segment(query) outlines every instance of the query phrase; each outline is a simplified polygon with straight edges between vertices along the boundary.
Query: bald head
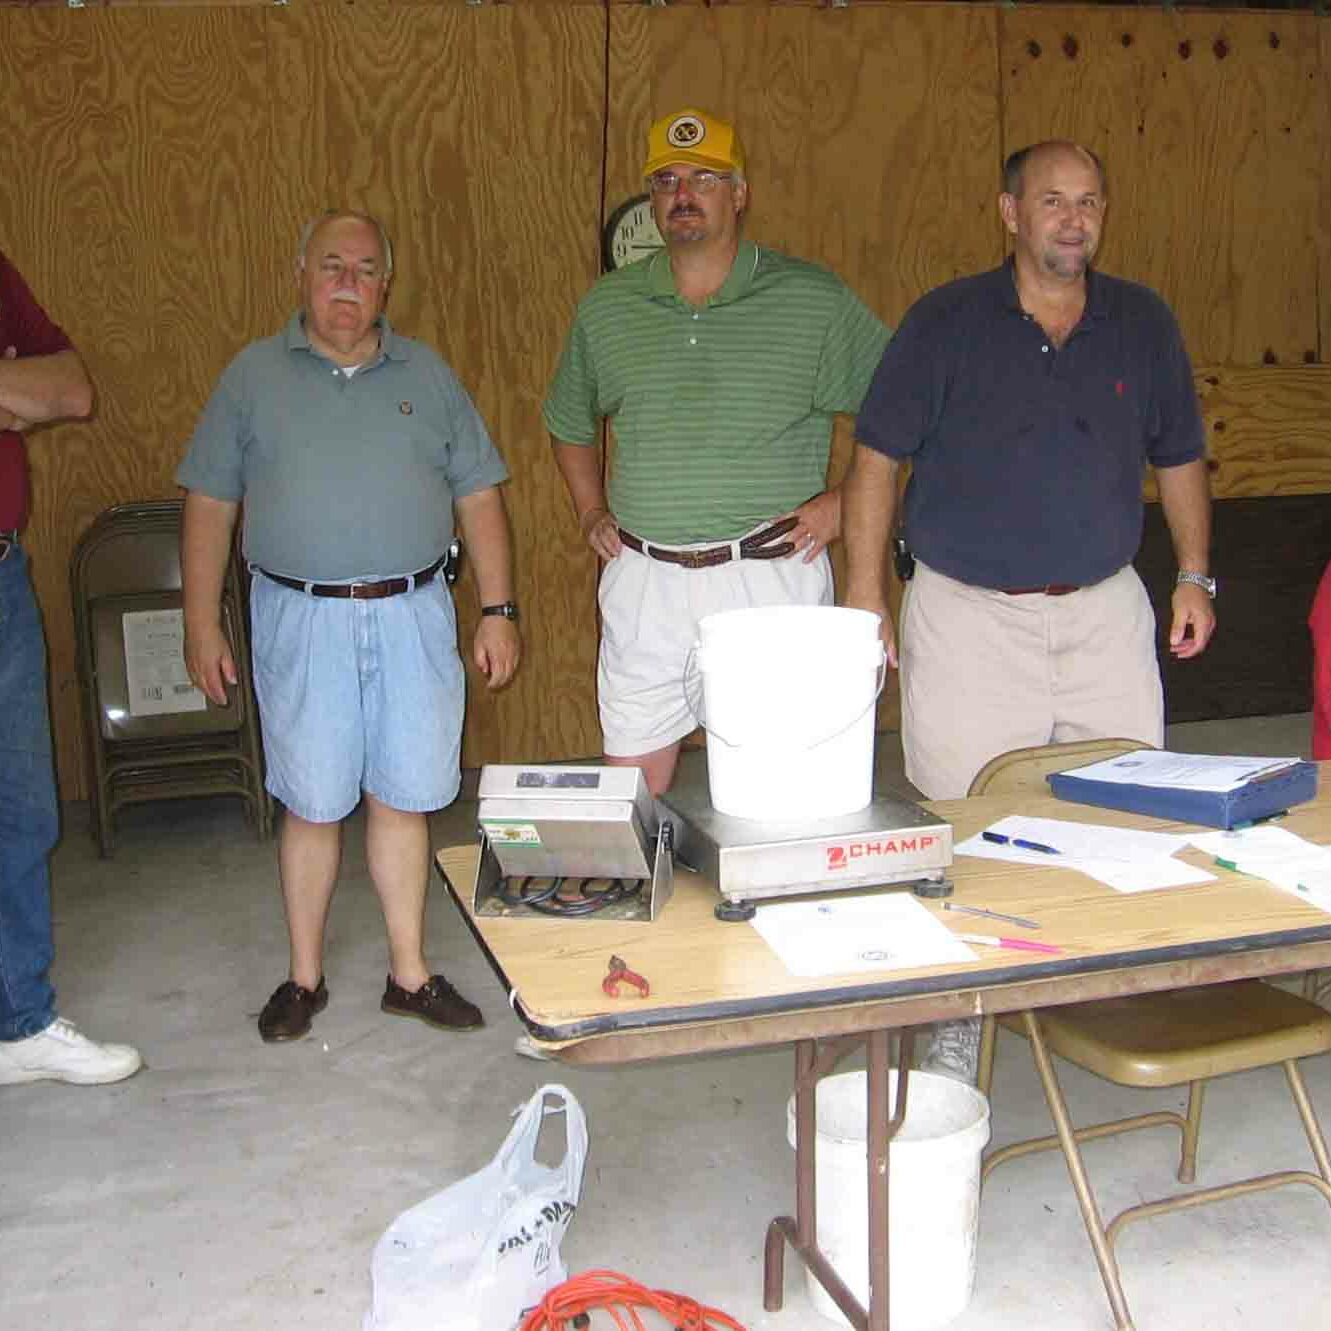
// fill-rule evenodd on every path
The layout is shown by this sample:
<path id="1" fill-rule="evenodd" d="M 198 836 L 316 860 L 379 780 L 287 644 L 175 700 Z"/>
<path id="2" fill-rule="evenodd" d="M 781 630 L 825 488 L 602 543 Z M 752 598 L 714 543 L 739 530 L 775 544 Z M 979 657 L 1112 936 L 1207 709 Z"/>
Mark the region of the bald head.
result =
<path id="1" fill-rule="evenodd" d="M 1061 159 L 1075 160 L 1094 169 L 1098 175 L 1101 197 L 1107 196 L 1107 181 L 1103 164 L 1097 155 L 1083 146 L 1069 140 L 1046 140 L 1020 149 L 1009 155 L 1004 164 L 1003 173 L 1003 191 L 1017 198 L 1023 196 L 1028 168 Z"/>
<path id="2" fill-rule="evenodd" d="M 299 238 L 296 257 L 297 271 L 303 270 L 309 258 L 312 242 L 328 227 L 335 223 L 346 221 L 358 222 L 373 229 L 377 237 L 385 273 L 391 276 L 393 269 L 393 259 L 391 242 L 382 223 L 373 215 L 353 210 L 344 209 L 340 210 L 328 210 L 310 219 L 303 227 Z"/>

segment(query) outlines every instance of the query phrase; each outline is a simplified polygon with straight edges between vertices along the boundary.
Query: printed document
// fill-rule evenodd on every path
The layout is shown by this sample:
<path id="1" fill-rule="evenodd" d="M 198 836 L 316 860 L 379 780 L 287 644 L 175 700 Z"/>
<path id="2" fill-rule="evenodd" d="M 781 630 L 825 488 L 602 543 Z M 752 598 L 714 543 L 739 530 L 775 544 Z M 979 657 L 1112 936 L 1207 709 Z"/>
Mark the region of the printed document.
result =
<path id="1" fill-rule="evenodd" d="M 1296 757 L 1281 758 L 1201 755 L 1142 749 L 1075 769 L 1069 769 L 1063 774 L 1085 780 L 1204 792 L 1227 792 L 1237 789 L 1254 778 L 1271 774 L 1297 764 L 1301 760 Z"/>
<path id="2" fill-rule="evenodd" d="M 964 963 L 979 960 L 976 953 L 953 935 L 949 928 L 908 893 L 856 896 L 841 895 L 822 901 L 793 901 L 759 906 L 751 923 L 791 974 L 804 977 L 818 977 L 843 973 L 911 969 L 949 963 Z"/>

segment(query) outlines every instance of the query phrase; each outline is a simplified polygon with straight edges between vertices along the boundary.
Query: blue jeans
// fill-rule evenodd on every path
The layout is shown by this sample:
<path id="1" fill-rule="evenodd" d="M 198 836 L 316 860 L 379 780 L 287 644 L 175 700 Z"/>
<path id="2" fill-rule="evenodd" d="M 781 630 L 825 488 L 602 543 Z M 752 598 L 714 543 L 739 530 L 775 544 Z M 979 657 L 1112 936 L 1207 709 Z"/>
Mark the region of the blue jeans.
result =
<path id="1" fill-rule="evenodd" d="M 25 555 L 16 545 L 0 563 L 0 1040 L 12 1041 L 38 1034 L 55 1019 L 55 994 L 48 977 L 53 951 L 48 858 L 58 835 L 58 811 L 47 700 L 45 641 Z"/>

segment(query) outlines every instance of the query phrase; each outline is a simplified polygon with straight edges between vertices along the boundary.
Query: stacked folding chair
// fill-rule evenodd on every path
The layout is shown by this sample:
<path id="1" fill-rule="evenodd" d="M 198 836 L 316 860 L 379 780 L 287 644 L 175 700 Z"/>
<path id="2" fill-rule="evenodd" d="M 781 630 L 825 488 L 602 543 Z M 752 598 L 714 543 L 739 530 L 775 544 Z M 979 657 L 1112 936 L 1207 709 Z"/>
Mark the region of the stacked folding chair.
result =
<path id="1" fill-rule="evenodd" d="M 222 593 L 222 623 L 236 661 L 239 684 L 230 689 L 227 706 L 217 706 L 188 684 L 180 654 L 183 626 L 179 545 L 183 506 L 179 499 L 116 506 L 101 514 L 79 541 L 70 567 L 78 668 L 83 695 L 89 786 L 94 832 L 102 856 L 112 853 L 115 813 L 126 805 L 187 797 L 233 795 L 240 798 L 260 840 L 267 838 L 272 822 L 271 803 L 263 787 L 262 750 L 252 688 L 242 569 L 234 549 L 227 566 Z"/>

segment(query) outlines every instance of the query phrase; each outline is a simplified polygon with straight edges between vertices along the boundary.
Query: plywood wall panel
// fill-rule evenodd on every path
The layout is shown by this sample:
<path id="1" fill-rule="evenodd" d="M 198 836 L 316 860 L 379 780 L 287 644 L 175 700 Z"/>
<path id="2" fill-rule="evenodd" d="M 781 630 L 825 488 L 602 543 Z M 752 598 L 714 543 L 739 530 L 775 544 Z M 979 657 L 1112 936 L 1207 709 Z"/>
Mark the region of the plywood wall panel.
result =
<path id="1" fill-rule="evenodd" d="M 1302 15 L 1061 9 L 1038 6 L 1000 12 L 1004 151 L 1048 137 L 1072 137 L 1100 152 L 1109 170 L 1111 200 L 1102 266 L 1157 288 L 1176 309 L 1194 358 L 1214 364 L 1301 363 L 1317 343 L 1317 202 L 1326 128 L 1317 25 Z"/>
<path id="2" fill-rule="evenodd" d="M 746 146 L 752 201 L 748 232 L 757 240 L 832 266 L 888 321 L 896 321 L 911 302 L 934 284 L 995 263 L 1003 252 L 995 207 L 998 116 L 994 12 L 980 7 L 860 5 L 838 10 L 799 6 L 721 9 L 613 7 L 610 16 L 610 124 L 607 176 L 608 205 L 640 191 L 644 136 L 651 118 L 693 102 L 735 121 Z"/>
<path id="3" fill-rule="evenodd" d="M 398 327 L 440 349 L 472 394 L 514 474 L 506 493 L 515 530 L 527 662 L 511 688 L 495 698 L 472 673 L 463 761 L 530 760 L 594 753 L 595 563 L 579 538 L 541 426 L 539 406 L 576 298 L 596 273 L 603 90 L 603 19 L 593 7 L 422 8 L 373 4 L 349 8 L 305 7 L 270 14 L 276 156 L 283 165 L 278 208 L 292 238 L 301 219 L 327 206 L 363 207 L 383 217 L 395 241 L 397 271 L 388 311 Z M 477 606 L 469 585 L 458 592 L 464 645 L 474 630 Z"/>
<path id="4" fill-rule="evenodd" d="M 1263 367 L 1204 367 L 1196 375 L 1206 425 L 1214 496 L 1225 499 L 1300 494 L 1331 494 L 1331 366 Z"/>
<path id="5" fill-rule="evenodd" d="M 1218 495 L 1329 491 L 1331 386 L 1292 367 L 1327 359 L 1331 333 L 1331 27 L 1312 16 L 950 5 L 610 4 L 555 0 L 473 8 L 462 0 L 308 0 L 296 7 L 0 7 L 0 241 L 86 355 L 99 391 L 97 418 L 33 434 L 36 506 L 28 537 L 51 639 L 57 745 L 64 793 L 82 793 L 66 565 L 76 537 L 95 513 L 117 501 L 173 493 L 172 472 L 203 402 L 227 360 L 245 343 L 278 327 L 292 306 L 291 247 L 301 220 L 324 205 L 347 202 L 382 211 L 399 241 L 400 276 L 390 309 L 400 327 L 437 345 L 471 388 L 508 458 L 528 659 L 515 687 L 499 700 L 471 700 L 467 760 L 593 754 L 599 745 L 594 706 L 594 562 L 579 540 L 539 422 L 539 404 L 577 299 L 597 275 L 598 227 L 606 209 L 639 189 L 643 133 L 655 113 L 696 100 L 736 119 L 749 146 L 755 237 L 834 267 L 891 323 L 929 286 L 998 261 L 1003 244 L 994 209 L 997 167 L 1006 148 L 1052 133 L 1076 135 L 1105 150 L 1114 185 L 1105 266 L 1157 286 L 1179 312 L 1200 369 Z M 834 475 L 850 452 L 844 420 L 834 448 Z M 476 608 L 467 590 L 458 596 L 468 634 Z"/>
<path id="6" fill-rule="evenodd" d="M 26 536 L 49 634 L 58 761 L 66 794 L 82 791 L 81 741 L 66 570 L 76 538 L 96 513 L 115 502 L 176 493 L 171 476 L 205 393 L 240 342 L 273 316 L 271 207 L 262 13 L 194 10 L 98 13 L 0 10 L 0 169 L 8 185 L 0 196 L 0 242 L 84 355 L 99 395 L 94 421 L 39 430 L 30 438 L 35 506 Z"/>
<path id="7" fill-rule="evenodd" d="M 1317 362 L 1331 365 L 1331 24 L 1324 21 L 1317 25 L 1320 42 L 1320 62 L 1317 84 L 1321 93 L 1312 108 L 1320 128 L 1319 188 L 1315 206 L 1317 255 L 1318 331 Z"/>

